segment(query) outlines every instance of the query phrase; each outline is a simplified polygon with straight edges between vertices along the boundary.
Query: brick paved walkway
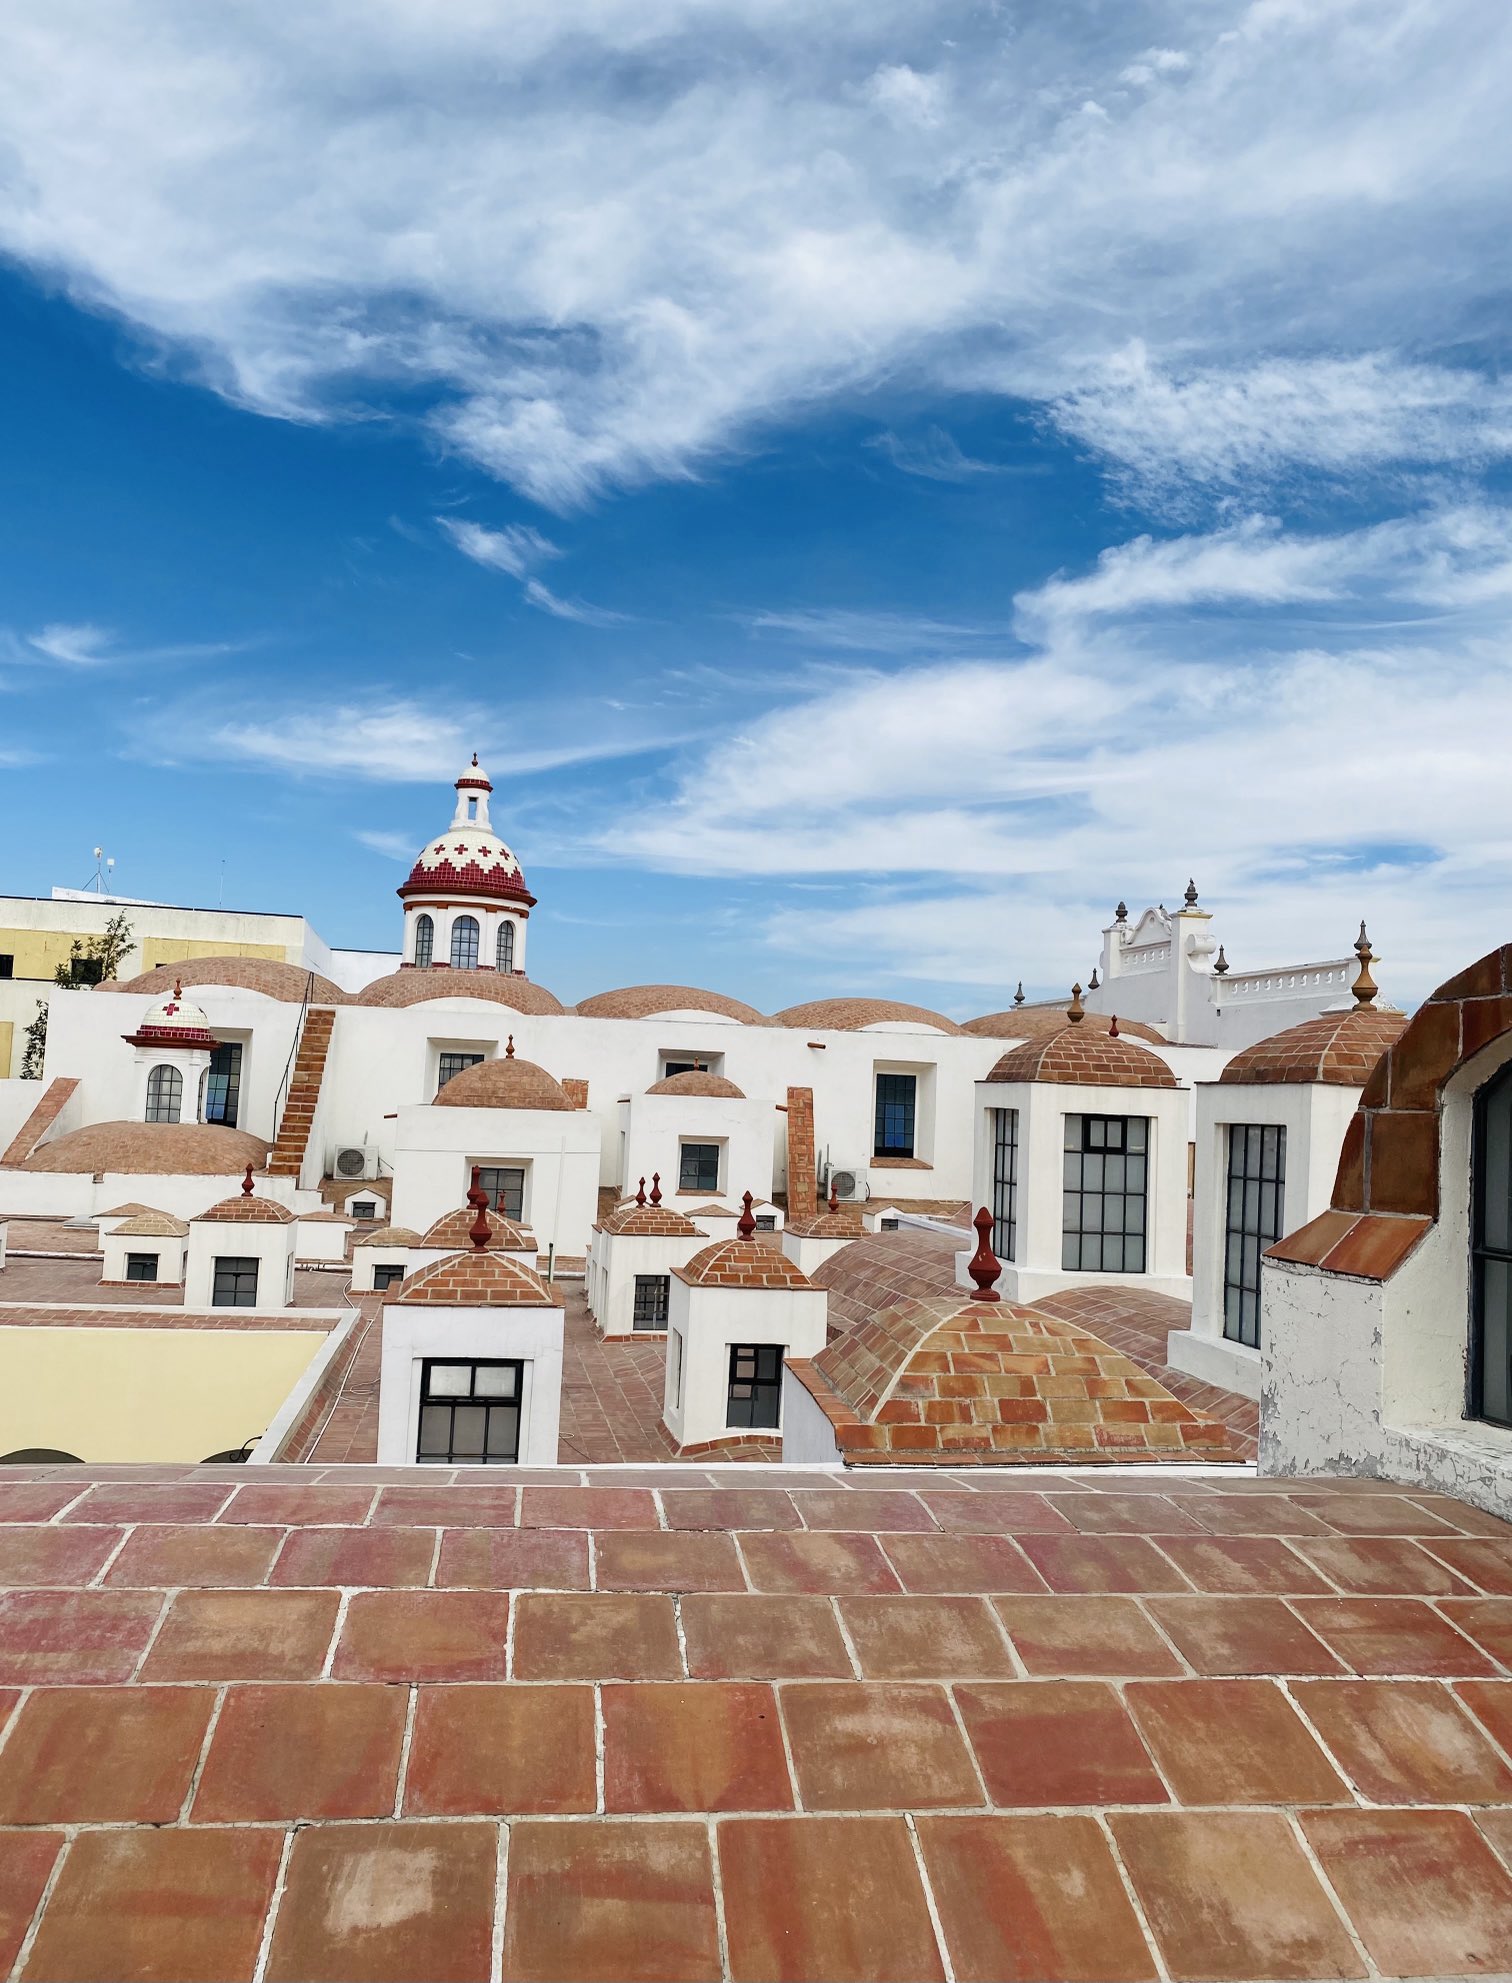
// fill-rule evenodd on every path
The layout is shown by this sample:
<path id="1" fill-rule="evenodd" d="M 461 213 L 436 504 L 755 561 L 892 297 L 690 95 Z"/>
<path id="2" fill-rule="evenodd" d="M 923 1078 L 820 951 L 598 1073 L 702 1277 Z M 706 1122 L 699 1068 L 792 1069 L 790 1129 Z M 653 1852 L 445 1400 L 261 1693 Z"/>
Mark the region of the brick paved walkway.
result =
<path id="1" fill-rule="evenodd" d="M 6 1469 L 0 1491 L 0 1850 L 0 1967 L 31 1983 L 130 1978 L 405 1979 L 848 1979 L 1456 1976 L 1505 1969 L 1512 1946 L 1512 1528 L 1443 1498 L 1353 1481 L 1269 1482 L 1242 1474 L 992 1473 L 829 1477 L 773 1468 L 558 1472 L 400 1483 L 376 1469 L 106 1469 Z"/>

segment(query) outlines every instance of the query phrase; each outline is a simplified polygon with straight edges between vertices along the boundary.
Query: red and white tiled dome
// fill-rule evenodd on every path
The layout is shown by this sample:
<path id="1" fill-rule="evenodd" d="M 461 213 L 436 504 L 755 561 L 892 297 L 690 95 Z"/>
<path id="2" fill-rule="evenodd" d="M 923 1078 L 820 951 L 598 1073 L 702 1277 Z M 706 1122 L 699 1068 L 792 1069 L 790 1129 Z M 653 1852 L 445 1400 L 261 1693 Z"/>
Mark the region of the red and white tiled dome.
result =
<path id="1" fill-rule="evenodd" d="M 490 825 L 487 801 L 493 788 L 475 756 L 455 783 L 459 801 L 450 828 L 423 848 L 406 882 L 397 891 L 403 900 L 463 897 L 502 900 L 528 908 L 535 904 L 515 855 Z"/>
<path id="2" fill-rule="evenodd" d="M 213 1049 L 217 1043 L 209 1028 L 208 1016 L 200 1006 L 184 997 L 181 983 L 176 982 L 172 994 L 151 1007 L 134 1033 L 123 1037 L 127 1043 L 135 1046 L 182 1047 Z"/>

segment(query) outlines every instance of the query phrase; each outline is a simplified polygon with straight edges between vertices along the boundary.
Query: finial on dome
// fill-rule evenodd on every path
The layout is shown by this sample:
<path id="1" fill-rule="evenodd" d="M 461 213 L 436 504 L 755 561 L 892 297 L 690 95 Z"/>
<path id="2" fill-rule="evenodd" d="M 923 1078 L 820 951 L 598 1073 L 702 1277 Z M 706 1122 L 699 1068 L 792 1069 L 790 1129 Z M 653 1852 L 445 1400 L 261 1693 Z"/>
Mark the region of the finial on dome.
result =
<path id="1" fill-rule="evenodd" d="M 1231 968 L 1226 958 L 1224 947 L 1220 942 L 1216 959 L 1212 968 L 1215 975 L 1221 976 L 1227 974 Z"/>
<path id="2" fill-rule="evenodd" d="M 660 1172 L 654 1172 L 652 1179 L 652 1189 L 650 1194 L 649 1201 L 653 1206 L 661 1205 L 663 1196 L 660 1187 Z"/>
<path id="3" fill-rule="evenodd" d="M 1184 901 L 1187 911 L 1195 910 L 1198 903 L 1198 892 L 1194 881 L 1190 877 L 1184 893 Z"/>
<path id="4" fill-rule="evenodd" d="M 1071 1002 L 1067 1010 L 1067 1022 L 1073 1025 L 1081 1023 L 1085 1015 L 1082 1003 L 1082 986 L 1077 982 L 1072 989 Z"/>
<path id="5" fill-rule="evenodd" d="M 246 1167 L 245 1174 L 242 1182 L 241 1189 L 243 1195 L 249 1197 L 254 1194 L 253 1171 L 250 1161 Z"/>
<path id="6" fill-rule="evenodd" d="M 514 1038 L 512 1032 L 508 1037 L 506 1046 L 505 1059 L 513 1059 L 515 1056 Z"/>
<path id="7" fill-rule="evenodd" d="M 639 1186 L 635 1201 L 638 1207 L 643 1207 L 647 1203 L 646 1186 L 645 1176 L 641 1176 L 639 1180 Z"/>
<path id="8" fill-rule="evenodd" d="M 1115 924 L 1122 925 L 1127 923 L 1129 913 L 1125 902 L 1121 899 L 1116 906 L 1115 915 Z"/>
<path id="9" fill-rule="evenodd" d="M 756 1231 L 756 1223 L 753 1211 L 753 1195 L 748 1189 L 743 1196 L 743 1210 L 736 1229 L 739 1236 L 746 1241 L 752 1239 Z"/>
<path id="10" fill-rule="evenodd" d="M 838 1213 L 839 1206 L 837 1186 L 834 1175 L 832 1174 L 828 1207 L 828 1211 L 832 1214 Z"/>
<path id="11" fill-rule="evenodd" d="M 1096 991 L 1099 987 L 1100 981 L 1098 971 L 1095 966 L 1088 982 L 1088 991 Z"/>
<path id="12" fill-rule="evenodd" d="M 977 1212 L 972 1222 L 978 1236 L 978 1246 L 967 1266 L 967 1273 L 976 1284 L 969 1300 L 996 1303 L 1002 1300 L 994 1285 L 1001 1276 L 1002 1268 L 991 1246 L 993 1219 L 991 1211 L 984 1205 Z"/>
<path id="13" fill-rule="evenodd" d="M 1352 988 L 1354 997 L 1362 1007 L 1371 1003 L 1376 997 L 1379 989 L 1371 975 L 1370 964 L 1376 960 L 1367 935 L 1365 923 L 1362 919 L 1359 937 L 1353 947 L 1360 964 L 1359 972 Z"/>
<path id="14" fill-rule="evenodd" d="M 173 995 L 175 1000 L 181 1000 L 183 996 L 183 990 L 181 976 L 176 974 Z"/>
<path id="15" fill-rule="evenodd" d="M 489 1196 L 480 1184 L 480 1166 L 472 1165 L 470 1185 L 466 1195 L 466 1203 L 474 1208 L 475 1216 L 469 1231 L 469 1237 L 474 1249 L 486 1248 L 492 1235 L 488 1217 Z"/>
<path id="16" fill-rule="evenodd" d="M 479 758 L 475 749 L 471 757 L 471 768 L 479 768 Z"/>
<path id="17" fill-rule="evenodd" d="M 1016 991 L 1012 1003 L 1015 1008 L 1022 1006 L 1025 1002 L 1025 994 L 1022 979 L 1017 984 Z"/>
<path id="18" fill-rule="evenodd" d="M 1116 1014 L 1111 1016 L 1109 1028 L 1109 1037 L 1114 1038 L 1119 1037 L 1119 1032 L 1117 1018 Z"/>

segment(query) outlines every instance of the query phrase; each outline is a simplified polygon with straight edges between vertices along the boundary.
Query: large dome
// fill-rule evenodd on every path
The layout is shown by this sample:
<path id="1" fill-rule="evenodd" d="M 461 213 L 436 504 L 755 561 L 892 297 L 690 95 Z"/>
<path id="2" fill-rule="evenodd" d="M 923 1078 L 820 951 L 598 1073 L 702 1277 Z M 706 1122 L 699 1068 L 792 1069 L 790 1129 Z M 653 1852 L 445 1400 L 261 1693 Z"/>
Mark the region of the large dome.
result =
<path id="1" fill-rule="evenodd" d="M 541 1065 L 511 1054 L 506 1057 L 483 1060 L 459 1072 L 440 1089 L 432 1106 L 440 1107 L 521 1109 L 569 1112 L 577 1107 L 561 1086 Z"/>
<path id="2" fill-rule="evenodd" d="M 185 959 L 162 964 L 125 981 L 105 980 L 95 990 L 108 992 L 172 994 L 176 985 L 251 990 L 281 1002 L 299 1004 L 307 998 L 313 1003 L 323 1005 L 346 1003 L 347 994 L 330 979 L 288 962 L 270 958 L 228 955 Z"/>
<path id="3" fill-rule="evenodd" d="M 29 1171 L 100 1174 L 230 1175 L 242 1172 L 248 1163 L 260 1171 L 267 1162 L 268 1144 L 245 1131 L 220 1125 L 106 1121 L 79 1128 L 40 1146 L 20 1167 Z"/>
<path id="4" fill-rule="evenodd" d="M 405 900 L 464 897 L 506 901 L 529 910 L 536 902 L 527 887 L 518 859 L 490 825 L 487 799 L 493 788 L 475 757 L 456 783 L 458 803 L 450 828 L 423 848 L 409 876 L 397 892 Z"/>
<path id="5" fill-rule="evenodd" d="M 472 999 L 496 1003 L 529 1015 L 557 1015 L 565 1009 L 552 992 L 524 977 L 496 971 L 452 969 L 434 966 L 417 968 L 410 966 L 370 982 L 354 1000 L 358 1005 L 400 1008 L 431 1001 Z"/>

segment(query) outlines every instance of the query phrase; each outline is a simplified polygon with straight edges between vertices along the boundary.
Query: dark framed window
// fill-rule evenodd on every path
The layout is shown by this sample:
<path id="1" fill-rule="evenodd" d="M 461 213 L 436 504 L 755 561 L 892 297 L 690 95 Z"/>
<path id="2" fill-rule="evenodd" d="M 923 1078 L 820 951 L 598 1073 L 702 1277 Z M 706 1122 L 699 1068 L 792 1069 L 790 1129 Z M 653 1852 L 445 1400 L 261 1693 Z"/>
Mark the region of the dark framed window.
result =
<path id="1" fill-rule="evenodd" d="M 479 1185 L 488 1195 L 490 1206 L 512 1220 L 519 1221 L 523 1218 L 523 1201 L 524 1169 L 520 1167 L 479 1167 Z"/>
<path id="2" fill-rule="evenodd" d="M 780 1423 L 783 1357 L 783 1345 L 730 1345 L 727 1424 L 731 1428 L 776 1429 Z"/>
<path id="3" fill-rule="evenodd" d="M 181 1118 L 183 1087 L 182 1075 L 178 1069 L 165 1064 L 153 1068 L 148 1076 L 145 1120 L 150 1123 L 179 1123 Z"/>
<path id="4" fill-rule="evenodd" d="M 481 1063 L 485 1057 L 481 1052 L 443 1051 L 438 1054 L 438 1091 L 464 1069 Z"/>
<path id="5" fill-rule="evenodd" d="M 687 1072 L 720 1072 L 723 1056 L 705 1055 L 696 1058 L 689 1055 L 674 1053 L 663 1053 L 660 1060 L 660 1078 L 665 1079 Z"/>
<path id="6" fill-rule="evenodd" d="M 917 1077 L 906 1074 L 878 1074 L 876 1078 L 874 1156 L 913 1158 L 915 1149 Z"/>
<path id="7" fill-rule="evenodd" d="M 205 1091 L 204 1121 L 232 1127 L 237 1125 L 242 1064 L 242 1043 L 233 1041 L 219 1043 L 212 1052 Z"/>
<path id="8" fill-rule="evenodd" d="M 361 1221 L 373 1221 L 378 1215 L 378 1202 L 374 1199 L 359 1199 L 352 1202 L 349 1214 L 355 1219 Z"/>
<path id="9" fill-rule="evenodd" d="M 1224 1267 L 1224 1337 L 1254 1348 L 1260 1341 L 1261 1254 L 1281 1237 L 1284 1199 L 1286 1132 L 1280 1125 L 1236 1124 L 1229 1125 Z"/>
<path id="10" fill-rule="evenodd" d="M 102 981 L 104 970 L 104 959 L 87 957 L 71 957 L 68 962 L 69 982 L 72 987 L 97 985 Z"/>
<path id="11" fill-rule="evenodd" d="M 634 1283 L 633 1316 L 633 1327 L 638 1330 L 661 1330 L 666 1328 L 668 1316 L 670 1277 L 666 1275 L 636 1275 Z"/>
<path id="12" fill-rule="evenodd" d="M 1069 1114 L 1065 1120 L 1063 1187 L 1063 1270 L 1137 1274 L 1145 1271 L 1149 1118 Z"/>
<path id="13" fill-rule="evenodd" d="M 478 965 L 480 932 L 478 920 L 468 915 L 456 917 L 452 925 L 450 944 L 450 964 L 453 969 L 476 969 Z"/>
<path id="14" fill-rule="evenodd" d="M 0 953 L 0 980 L 11 980 L 14 975 L 14 955 L 7 953 Z"/>
<path id="15" fill-rule="evenodd" d="M 416 918 L 414 944 L 414 965 L 421 968 L 429 967 L 433 963 L 435 931 L 434 920 L 429 914 L 422 913 Z"/>
<path id="16" fill-rule="evenodd" d="M 680 1147 L 679 1189 L 683 1191 L 716 1192 L 719 1188 L 720 1148 L 718 1144 L 684 1142 Z"/>
<path id="17" fill-rule="evenodd" d="M 1472 1165 L 1472 1321 L 1469 1399 L 1470 1416 L 1512 1428 L 1512 1067 L 1507 1067 L 1476 1095 Z"/>
<path id="18" fill-rule="evenodd" d="M 383 1291 L 402 1282 L 405 1275 L 404 1266 L 390 1263 L 375 1266 L 373 1274 L 373 1284 L 375 1291 Z"/>
<path id="19" fill-rule="evenodd" d="M 756 1213 L 754 1217 L 756 1230 L 764 1232 L 776 1232 L 776 1215 L 772 1213 Z"/>
<path id="20" fill-rule="evenodd" d="M 1015 1109 L 997 1109 L 993 1111 L 993 1246 L 999 1261 L 1012 1262 L 1016 1256 L 1016 1196 L 1018 1175 L 1019 1111 Z"/>
<path id="21" fill-rule="evenodd" d="M 421 1464 L 505 1465 L 518 1461 L 524 1364 L 520 1361 L 490 1360 L 425 1359 L 423 1365 L 416 1459 Z"/>
<path id="22" fill-rule="evenodd" d="M 129 1282 L 156 1282 L 158 1278 L 159 1254 L 133 1252 L 127 1254 L 125 1279 Z"/>
<path id="23" fill-rule="evenodd" d="M 512 972 L 514 968 L 515 946 L 515 929 L 512 922 L 505 920 L 499 924 L 496 941 L 496 968 L 501 972 Z"/>
<path id="24" fill-rule="evenodd" d="M 254 1257 L 221 1256 L 214 1259 L 212 1305 L 219 1307 L 255 1307 L 257 1301 L 259 1261 Z"/>

